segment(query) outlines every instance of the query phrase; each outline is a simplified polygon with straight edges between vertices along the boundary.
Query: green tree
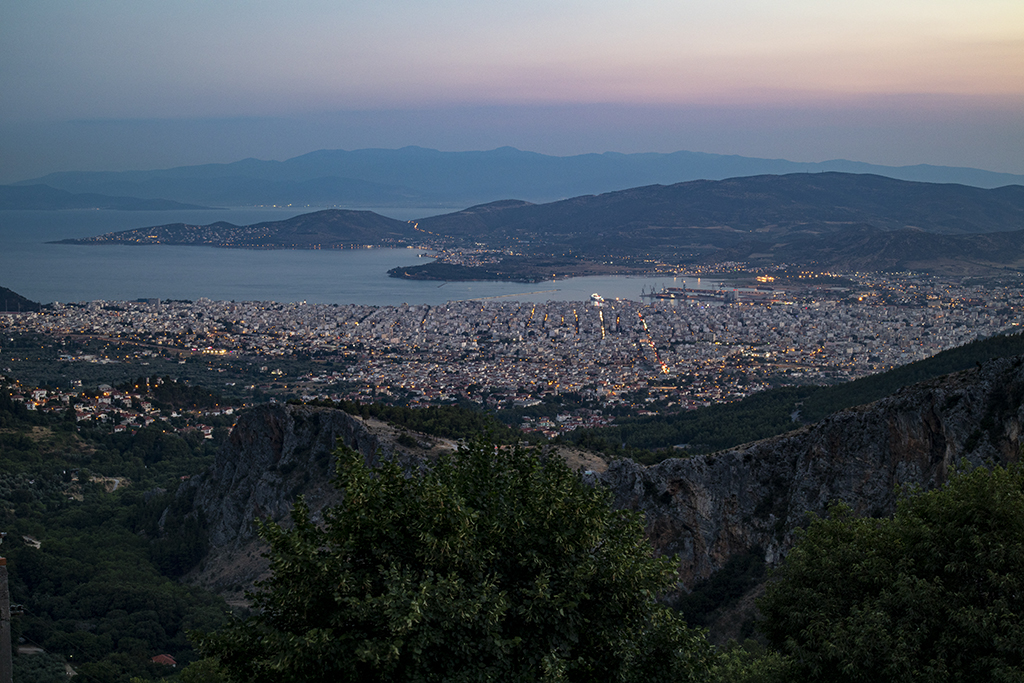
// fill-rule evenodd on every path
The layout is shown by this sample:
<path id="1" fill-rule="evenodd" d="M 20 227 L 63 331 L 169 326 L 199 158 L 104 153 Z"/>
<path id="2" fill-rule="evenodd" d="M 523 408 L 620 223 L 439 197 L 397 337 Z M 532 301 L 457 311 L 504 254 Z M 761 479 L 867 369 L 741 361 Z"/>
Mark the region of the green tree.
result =
<path id="1" fill-rule="evenodd" d="M 68 676 L 63 658 L 49 653 L 40 653 L 32 655 L 21 655 L 13 657 L 13 679 L 21 683 L 66 683 Z"/>
<path id="2" fill-rule="evenodd" d="M 295 503 L 291 530 L 270 522 L 261 524 L 261 535 L 269 544 L 272 575 L 251 595 L 257 614 L 198 641 L 204 655 L 217 657 L 232 681 L 598 681 L 697 680 L 705 678 L 713 657 L 702 632 L 687 627 L 680 617 L 655 601 L 656 594 L 676 586 L 672 559 L 654 559 L 637 514 L 610 508 L 608 491 L 587 486 L 564 463 L 531 450 L 477 442 L 439 460 L 425 471 L 409 473 L 390 461 L 371 471 L 356 452 L 340 447 L 337 484 L 346 492 L 343 504 L 324 511 L 324 525 L 314 524 L 302 499 Z"/>
<path id="3" fill-rule="evenodd" d="M 791 658 L 799 679 L 817 681 L 1024 681 L 1024 468 L 1014 464 L 1008 468 L 978 469 L 957 474 L 942 488 L 904 498 L 890 519 L 856 519 L 845 505 L 833 507 L 829 519 L 814 519 L 789 556 L 759 605 L 765 617 L 761 627 L 772 643 Z"/>
<path id="4" fill-rule="evenodd" d="M 181 671 L 179 676 L 181 683 L 225 683 L 226 681 L 215 659 L 211 658 L 204 658 L 191 663 Z"/>

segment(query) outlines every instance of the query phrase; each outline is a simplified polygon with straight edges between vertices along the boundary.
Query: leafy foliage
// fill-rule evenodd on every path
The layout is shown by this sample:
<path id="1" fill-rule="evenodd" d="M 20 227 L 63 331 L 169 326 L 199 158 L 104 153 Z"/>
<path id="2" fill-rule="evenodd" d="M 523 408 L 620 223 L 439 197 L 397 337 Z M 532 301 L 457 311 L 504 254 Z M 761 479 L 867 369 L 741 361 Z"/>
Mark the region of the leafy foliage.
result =
<path id="1" fill-rule="evenodd" d="M 761 628 L 775 646 L 791 658 L 799 678 L 812 681 L 1024 681 L 1024 468 L 1015 464 L 1009 468 L 977 469 L 954 476 L 943 488 L 903 499 L 893 519 L 858 519 L 844 506 L 833 507 L 829 519 L 813 519 L 759 605 L 765 618 Z"/>
<path id="2" fill-rule="evenodd" d="M 789 683 L 802 680 L 795 675 L 792 661 L 777 651 L 767 648 L 754 640 L 747 640 L 741 644 L 734 642 L 719 652 L 709 680 L 715 683 Z"/>
<path id="3" fill-rule="evenodd" d="M 717 404 L 707 408 L 684 412 L 673 415 L 622 419 L 615 426 L 585 430 L 577 430 L 567 437 L 581 446 L 610 454 L 633 456 L 636 449 L 655 449 L 684 444 L 690 445 L 685 450 L 710 451 L 722 449 L 785 432 L 796 427 L 791 417 L 796 402 L 806 399 L 818 387 L 786 387 L 756 394 L 740 402 Z"/>
<path id="4" fill-rule="evenodd" d="M 721 569 L 702 581 L 696 583 L 690 592 L 684 596 L 676 603 L 676 607 L 682 612 L 688 623 L 699 626 L 710 626 L 716 612 L 734 604 L 750 589 L 763 581 L 766 572 L 762 549 L 754 547 L 749 552 L 732 556 Z"/>
<path id="5" fill-rule="evenodd" d="M 608 492 L 586 486 L 561 460 L 544 460 L 535 451 L 476 442 L 436 462 L 429 471 L 409 474 L 392 461 L 368 470 L 359 454 L 341 446 L 337 484 L 345 490 L 344 504 L 324 511 L 324 527 L 314 524 L 301 498 L 295 505 L 291 530 L 267 521 L 260 534 L 269 543 L 272 574 L 251 597 L 259 613 L 199 641 L 203 654 L 217 656 L 234 681 L 358 680 L 363 681 L 644 681 L 657 677 L 679 681 L 704 679 L 712 658 L 703 634 L 688 628 L 679 616 L 655 602 L 655 595 L 676 585 L 672 559 L 654 559 L 636 514 L 610 509 Z"/>
<path id="6" fill-rule="evenodd" d="M 18 656 L 13 658 L 13 679 L 19 683 L 66 683 L 68 676 L 65 668 L 64 661 L 61 657 L 44 652 L 36 654 Z"/>
<path id="7" fill-rule="evenodd" d="M 424 433 L 447 438 L 459 439 L 471 434 L 492 434 L 497 440 L 508 440 L 525 439 L 527 436 L 509 427 L 493 416 L 480 410 L 474 410 L 459 406 L 447 405 L 414 408 L 377 403 L 367 404 L 350 401 L 315 400 L 311 404 L 337 408 L 353 415 L 375 418 L 392 424 Z"/>
<path id="8" fill-rule="evenodd" d="M 150 671 L 149 657 L 166 652 L 185 664 L 195 655 L 185 635 L 187 629 L 215 627 L 223 622 L 224 603 L 200 589 L 182 586 L 162 575 L 151 558 L 155 546 L 137 532 L 133 522 L 136 498 L 127 491 L 111 495 L 95 488 L 85 491 L 85 500 L 48 515 L 38 548 L 11 532 L 3 545 L 9 561 L 11 600 L 24 604 L 25 614 L 12 623 L 16 636 L 69 659 L 83 674 L 112 671 L 98 676 L 101 680 L 118 680 L 122 674 L 142 675 Z"/>

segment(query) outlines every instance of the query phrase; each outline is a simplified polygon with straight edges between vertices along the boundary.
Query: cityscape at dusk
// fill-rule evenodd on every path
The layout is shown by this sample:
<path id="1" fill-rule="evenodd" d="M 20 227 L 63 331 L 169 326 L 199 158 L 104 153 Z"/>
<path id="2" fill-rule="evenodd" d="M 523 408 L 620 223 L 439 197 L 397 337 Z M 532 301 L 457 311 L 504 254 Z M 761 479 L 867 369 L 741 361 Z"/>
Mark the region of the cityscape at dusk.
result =
<path id="1" fill-rule="evenodd" d="M 379 306 L 262 302 L 173 301 L 95 302 L 54 306 L 53 310 L 9 316 L 0 331 L 26 338 L 41 334 L 52 342 L 47 346 L 13 347 L 0 358 L 12 375 L 34 374 L 49 361 L 55 368 L 41 376 L 55 392 L 31 399 L 32 384 L 19 396 L 34 408 L 64 410 L 88 366 L 98 364 L 123 381 L 151 375 L 157 360 L 189 366 L 189 375 L 221 393 L 232 395 L 231 409 L 241 408 L 258 396 L 286 399 L 399 403 L 419 407 L 473 403 L 490 410 L 525 408 L 569 394 L 591 406 L 584 413 L 556 410 L 544 431 L 550 438 L 582 426 L 610 424 L 612 419 L 591 419 L 617 407 L 619 415 L 668 415 L 745 398 L 779 384 L 834 384 L 899 367 L 986 337 L 1017 330 L 1024 322 L 1024 285 L 990 288 L 923 276 L 860 274 L 841 287 L 799 285 L 728 293 L 731 303 L 710 296 L 651 299 L 649 303 L 594 298 L 585 302 L 454 301 L 444 305 Z M 132 426 L 113 409 L 79 414 L 78 418 Z M 529 432 L 538 426 L 526 423 L 517 425 Z"/>
<path id="2" fill-rule="evenodd" d="M 1024 3 L 1019 0 L 719 0 L 525 0 L 517 3 L 458 0 L 0 1 L 0 683 L 307 683 L 312 682 L 933 683 L 1024 680 Z"/>

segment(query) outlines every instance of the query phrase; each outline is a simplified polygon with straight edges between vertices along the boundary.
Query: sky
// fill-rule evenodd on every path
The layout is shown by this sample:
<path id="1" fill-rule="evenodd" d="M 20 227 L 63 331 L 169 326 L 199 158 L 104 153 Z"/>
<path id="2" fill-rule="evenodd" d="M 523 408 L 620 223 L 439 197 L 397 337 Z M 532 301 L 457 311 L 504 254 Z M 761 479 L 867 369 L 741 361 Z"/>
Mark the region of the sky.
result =
<path id="1" fill-rule="evenodd" d="M 890 165 L 939 164 L 1024 174 L 1024 3 L 1019 0 L 613 0 L 289 0 L 87 0 L 0 0 L 0 182 L 13 182 L 60 170 L 125 170 L 235 161 L 242 158 L 283 159 L 315 150 L 415 145 L 453 151 L 511 146 L 549 154 L 694 151 L 807 161 L 841 158 Z"/>

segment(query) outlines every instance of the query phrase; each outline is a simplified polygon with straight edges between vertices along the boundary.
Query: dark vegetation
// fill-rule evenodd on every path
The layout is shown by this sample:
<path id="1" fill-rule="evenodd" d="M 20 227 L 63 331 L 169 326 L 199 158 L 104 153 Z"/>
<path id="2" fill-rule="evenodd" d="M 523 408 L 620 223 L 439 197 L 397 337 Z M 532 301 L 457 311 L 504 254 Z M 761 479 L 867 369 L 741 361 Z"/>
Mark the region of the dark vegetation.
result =
<path id="1" fill-rule="evenodd" d="M 24 606 L 24 615 L 13 617 L 12 630 L 15 642 L 44 648 L 48 655 L 17 656 L 16 681 L 49 681 L 61 657 L 88 681 L 127 681 L 131 676 L 154 680 L 170 672 L 149 660 L 157 654 L 171 654 L 182 666 L 197 657 L 185 635 L 189 628 L 214 628 L 223 622 L 227 610 L 222 600 L 200 589 L 185 586 L 173 580 L 198 564 L 207 549 L 204 520 L 193 511 L 190 497 L 174 495 L 182 477 L 200 472 L 211 462 L 217 444 L 194 434 L 179 435 L 154 426 L 114 435 L 107 427 L 79 427 L 65 415 L 29 411 L 0 390 L 0 528 L 8 533 L 1 550 L 8 561 L 11 600 Z"/>
<path id="2" fill-rule="evenodd" d="M 754 587 L 763 582 L 767 573 L 763 549 L 755 547 L 745 553 L 735 555 L 728 560 L 722 569 L 694 585 L 689 593 L 682 596 L 674 605 L 683 615 L 689 625 L 707 628 L 711 626 L 715 617 L 735 604 Z M 752 618 L 741 626 L 741 636 L 746 638 L 754 635 L 754 622 Z"/>
<path id="3" fill-rule="evenodd" d="M 729 559 L 725 567 L 674 603 L 690 626 L 665 611 L 650 620 L 634 652 L 660 654 L 655 662 L 615 660 L 612 650 L 600 655 L 631 677 L 659 675 L 666 663 L 684 664 L 713 681 L 916 681 L 1019 680 L 1024 669 L 1021 625 L 1024 566 L 1024 470 L 1017 466 L 960 473 L 949 485 L 925 495 L 910 491 L 892 519 L 856 519 L 837 507 L 829 519 L 813 521 L 761 602 L 761 645 L 750 642 L 711 654 L 690 628 L 714 623 L 765 577 L 759 550 Z M 12 599 L 26 610 L 13 621 L 14 638 L 45 648 L 49 655 L 21 655 L 16 664 L 19 681 L 51 681 L 65 660 L 89 680 L 157 679 L 169 673 L 149 659 L 163 652 L 190 666 L 180 681 L 217 681 L 223 673 L 215 659 L 198 660 L 185 632 L 216 632 L 225 622 L 225 605 L 205 592 L 173 581 L 202 561 L 207 544 L 203 518 L 193 512 L 188 494 L 175 495 L 181 478 L 208 466 L 217 444 L 193 434 L 177 435 L 156 426 L 116 435 L 99 426 L 78 426 L 67 415 L 30 412 L 0 391 L 0 527 L 9 533 L 2 550 L 9 562 Z M 394 658 L 394 627 L 419 608 L 401 642 L 420 642 L 420 652 L 440 652 L 452 642 L 465 643 L 494 625 L 474 609 L 517 609 L 532 598 L 486 603 L 482 592 L 457 593 L 458 587 L 480 586 L 472 580 L 445 583 L 445 572 L 495 557 L 483 546 L 460 546 L 469 501 L 508 472 L 485 469 L 482 458 L 473 474 L 428 482 L 386 479 L 372 485 L 356 467 L 347 475 L 385 496 L 373 515 L 336 516 L 336 529 L 287 531 L 267 526 L 285 577 L 263 588 L 272 621 L 244 622 L 260 634 L 255 640 L 239 630 L 219 641 L 221 664 L 237 663 L 236 676 L 248 681 L 255 667 L 270 679 L 278 673 L 261 648 L 278 638 L 283 662 L 295 662 L 296 677 L 309 679 L 306 660 L 328 665 L 343 661 L 396 680 L 417 667 L 445 666 L 472 681 L 460 659 L 466 652 Z M 318 650 L 319 642 L 307 629 L 299 607 L 319 618 L 327 599 L 294 600 L 308 590 L 334 590 L 338 572 L 318 584 L 308 572 L 291 572 L 289 560 L 320 557 L 305 551 L 342 529 L 353 530 L 364 548 L 388 547 L 377 565 L 356 583 L 377 580 L 386 589 L 360 607 L 370 626 L 361 645 L 341 640 L 337 647 L 357 647 L 354 657 Z M 799 399 L 802 419 L 817 419 L 828 411 L 991 358 L 1021 354 L 1021 335 L 994 337 L 882 375 L 835 387 L 785 387 L 774 409 L 784 426 Z M 482 411 L 453 406 L 418 408 L 347 403 L 333 406 L 410 430 L 452 438 L 489 431 L 514 441 L 522 437 Z M 592 520 L 595 507 L 554 504 L 535 492 L 501 500 L 516 500 L 514 515 L 540 515 L 550 525 L 516 545 L 501 530 L 501 551 L 556 546 L 568 538 L 561 528 L 575 513 Z M 557 593 L 534 582 L 532 599 L 557 599 L 541 611 L 553 619 L 539 628 L 552 637 L 580 638 L 561 620 L 579 589 Z M 522 664 L 527 645 L 512 639 L 493 651 L 480 678 Z M 977 433 L 980 439 L 1023 398 L 1009 389 L 995 399 Z M 388 563 L 419 557 L 441 562 L 420 574 Z M 467 614 L 482 618 L 454 642 L 447 634 Z M 186 403 L 210 398 L 210 391 L 180 393 Z M 494 447 L 475 451 L 495 468 Z M 590 653 L 566 668 L 585 672 Z M 739 635 L 757 636 L 752 622 L 746 622 Z M 742 413 L 736 412 L 731 425 L 743 426 Z M 568 572 L 566 582 L 589 575 Z M 435 602 L 416 602 L 424 594 Z"/>
<path id="4" fill-rule="evenodd" d="M 940 683 L 948 681 L 1020 681 L 1024 675 L 1024 471 L 1018 464 L 1005 467 L 980 468 L 957 474 L 943 487 L 926 493 L 914 492 L 899 503 L 896 515 L 885 519 L 857 518 L 843 505 L 834 506 L 827 519 L 814 518 L 775 576 L 759 605 L 765 618 L 759 626 L 774 647 L 787 659 L 788 671 L 776 680 L 847 682 L 868 680 Z"/>
<path id="5" fill-rule="evenodd" d="M 39 303 L 30 300 L 5 287 L 0 287 L 0 304 L 2 304 L 0 311 L 7 312 L 27 312 L 31 311 L 36 312 L 40 310 L 41 306 Z"/>
<path id="6" fill-rule="evenodd" d="M 822 173 L 816 174 L 767 175 L 640 187 L 536 205 L 504 201 L 471 207 L 460 212 L 423 219 L 418 225 L 431 233 L 457 241 L 484 243 L 490 247 L 594 259 L 645 257 L 681 264 L 709 260 L 765 260 L 853 270 L 942 270 L 977 273 L 1020 264 L 1024 256 L 1018 231 L 1024 212 L 1024 188 L 1015 185 L 988 191 L 962 186 L 907 182 L 866 174 Z M 488 268 L 476 268 L 472 279 L 480 279 Z"/>
<path id="7" fill-rule="evenodd" d="M 639 540 L 641 525 L 630 514 L 609 509 L 606 492 L 583 485 L 561 462 L 477 441 L 429 471 L 411 474 L 389 462 L 370 472 L 356 452 L 341 450 L 338 484 L 346 489 L 345 503 L 325 513 L 325 525 L 314 525 L 301 498 L 295 505 L 291 528 L 267 522 L 260 533 L 271 546 L 272 577 L 253 594 L 259 612 L 199 638 L 209 675 L 236 681 L 381 680 L 393 681 L 700 680 L 716 683 L 1020 681 L 1024 675 L 1024 470 L 1020 464 L 957 472 L 943 487 L 929 492 L 906 490 L 893 517 L 856 519 L 843 504 L 833 505 L 827 518 L 813 517 L 759 601 L 758 641 L 733 642 L 714 653 L 694 626 L 708 623 L 765 579 L 760 548 L 735 558 L 677 603 L 687 623 L 649 598 L 673 586 L 671 562 L 652 560 Z M 755 635 L 752 622 L 740 634 Z"/>
<path id="8" fill-rule="evenodd" d="M 337 485 L 345 490 L 344 503 L 324 511 L 324 525 L 314 524 L 302 499 L 295 502 L 290 529 L 274 523 L 261 524 L 261 537 L 270 545 L 271 575 L 252 595 L 257 613 L 199 641 L 202 652 L 219 659 L 229 679 L 238 683 L 328 681 L 614 681 L 706 681 L 714 656 L 702 633 L 686 626 L 678 615 L 652 598 L 675 586 L 674 560 L 655 557 L 643 538 L 643 523 L 638 514 L 611 508 L 609 491 L 584 484 L 562 461 L 528 450 L 477 440 L 439 459 L 428 471 L 408 474 L 398 464 L 386 462 L 370 471 L 359 453 L 340 447 Z"/>
<path id="9" fill-rule="evenodd" d="M 483 410 L 451 405 L 416 408 L 376 403 L 371 404 L 343 401 L 315 400 L 308 404 L 340 409 L 352 415 L 381 420 L 406 429 L 450 439 L 461 439 L 476 435 L 486 434 L 503 443 L 510 443 L 529 438 L 517 430 L 510 427 Z"/>
<path id="10" fill-rule="evenodd" d="M 784 433 L 805 424 L 815 422 L 839 410 L 872 402 L 894 393 L 905 386 L 974 367 L 978 363 L 991 359 L 1024 354 L 1024 333 L 997 336 L 945 351 L 930 358 L 846 383 L 828 386 L 797 386 L 783 387 L 759 393 L 740 401 L 675 414 L 622 419 L 618 425 L 597 429 L 578 430 L 563 437 L 581 446 L 609 455 L 625 455 L 650 464 L 673 455 L 680 456 L 692 452 L 713 451 L 732 447 Z"/>
<path id="11" fill-rule="evenodd" d="M 533 283 L 551 279 L 551 272 L 537 273 L 521 266 L 503 266 L 499 264 L 487 267 L 479 266 L 469 266 L 440 262 L 432 262 L 420 265 L 394 268 L 388 271 L 389 276 L 397 278 L 420 280 L 449 281 L 462 281 L 483 280 Z"/>
<path id="12" fill-rule="evenodd" d="M 566 278 L 634 271 L 632 269 L 607 266 L 568 255 L 560 257 L 548 255 L 543 257 L 517 256 L 506 256 L 500 262 L 484 266 L 469 266 L 433 261 L 421 265 L 394 268 L 387 272 L 391 277 L 421 280 L 452 281 L 482 280 L 533 283 Z M 644 268 L 636 267 L 639 273 Z"/>
<path id="13" fill-rule="evenodd" d="M 224 398 L 219 394 L 202 387 L 172 381 L 169 377 L 165 377 L 160 383 L 150 383 L 149 390 L 155 405 L 177 408 L 199 409 L 216 407 L 225 403 Z"/>
<path id="14" fill-rule="evenodd" d="M 1016 186 L 987 190 L 972 187 L 901 181 L 876 175 L 829 172 L 816 174 L 761 175 L 638 187 L 542 204 L 496 202 L 418 221 L 421 228 L 438 234 L 483 239 L 501 238 L 542 239 L 549 243 L 571 234 L 583 238 L 579 248 L 586 249 L 614 234 L 643 240 L 629 248 L 639 249 L 665 241 L 656 231 L 658 227 L 679 229 L 729 226 L 719 239 L 736 240 L 729 232 L 744 233 L 767 228 L 776 236 L 813 226 L 817 230 L 833 232 L 860 225 L 891 231 L 913 225 L 927 232 L 953 234 L 989 233 L 1017 229 L 1024 214 L 1024 187 Z"/>

